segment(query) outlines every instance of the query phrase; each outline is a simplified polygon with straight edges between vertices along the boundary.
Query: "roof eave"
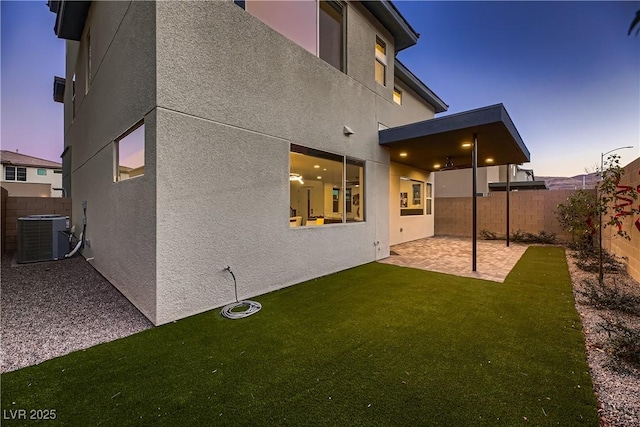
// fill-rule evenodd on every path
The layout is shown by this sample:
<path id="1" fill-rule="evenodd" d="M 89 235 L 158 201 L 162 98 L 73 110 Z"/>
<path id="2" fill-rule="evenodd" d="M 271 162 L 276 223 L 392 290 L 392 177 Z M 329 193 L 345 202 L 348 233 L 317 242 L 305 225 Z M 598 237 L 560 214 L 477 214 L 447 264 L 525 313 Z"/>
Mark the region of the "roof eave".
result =
<path id="1" fill-rule="evenodd" d="M 59 1 L 49 1 L 48 6 L 50 11 L 56 13 L 56 22 L 54 27 L 54 31 L 57 36 L 62 39 L 79 41 L 82 35 L 91 1 L 74 1 L 63 0 Z"/>
<path id="2" fill-rule="evenodd" d="M 430 89 L 403 64 L 397 59 L 395 59 L 395 74 L 399 79 L 435 108 L 435 113 L 439 113 L 447 111 L 449 107 L 445 102 Z"/>
<path id="3" fill-rule="evenodd" d="M 390 0 L 381 0 L 379 1 L 362 1 L 362 5 L 380 21 L 383 25 L 394 37 L 394 44 L 396 53 L 400 51 L 416 44 L 419 37 L 419 35 L 411 26 Z"/>

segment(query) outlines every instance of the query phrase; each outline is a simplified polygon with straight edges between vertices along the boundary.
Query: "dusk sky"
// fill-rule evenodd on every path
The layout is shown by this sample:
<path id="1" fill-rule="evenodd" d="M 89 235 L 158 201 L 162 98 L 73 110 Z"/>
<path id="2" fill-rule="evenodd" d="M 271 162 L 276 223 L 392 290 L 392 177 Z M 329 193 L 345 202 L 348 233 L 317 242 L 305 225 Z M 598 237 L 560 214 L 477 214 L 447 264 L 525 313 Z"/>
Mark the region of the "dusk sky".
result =
<path id="1" fill-rule="evenodd" d="M 504 104 L 531 153 L 531 163 L 525 164 L 524 168 L 533 168 L 536 175 L 572 176 L 594 169 L 600 162 L 600 153 L 622 146 L 633 145 L 634 149 L 620 150 L 622 166 L 640 156 L 640 36 L 627 36 L 628 27 L 640 6 L 639 2 L 411 2 L 394 2 L 420 36 L 418 44 L 397 55 L 416 75 L 450 106 L 449 111 L 439 116 L 498 103 Z M 64 42 L 53 34 L 54 17 L 43 1 L 1 2 L 1 146 L 5 149 L 57 161 L 63 149 L 63 105 L 52 101 L 53 75 L 64 76 Z"/>

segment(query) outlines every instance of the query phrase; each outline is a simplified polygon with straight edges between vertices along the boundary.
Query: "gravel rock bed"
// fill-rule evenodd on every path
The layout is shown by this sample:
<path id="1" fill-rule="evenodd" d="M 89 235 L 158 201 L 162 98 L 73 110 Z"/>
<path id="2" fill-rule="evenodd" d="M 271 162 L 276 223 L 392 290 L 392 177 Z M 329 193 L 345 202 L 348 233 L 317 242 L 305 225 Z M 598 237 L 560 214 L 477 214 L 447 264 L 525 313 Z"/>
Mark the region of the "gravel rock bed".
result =
<path id="1" fill-rule="evenodd" d="M 11 258 L 3 256 L 1 271 L 0 323 L 1 327 L 0 372 L 6 372 L 32 365 L 85 348 L 131 335 L 152 327 L 152 323 L 143 315 L 114 287 L 87 262 L 81 257 L 77 256 L 66 260 L 21 265 L 13 264 Z"/>
<path id="2" fill-rule="evenodd" d="M 577 253 L 567 250 L 567 257 L 574 290 L 577 310 L 581 317 L 586 346 L 587 360 L 590 367 L 594 389 L 598 399 L 601 422 L 601 426 L 630 427 L 640 427 L 640 369 L 627 368 L 625 372 L 611 368 L 611 358 L 606 349 L 607 334 L 598 324 L 603 322 L 603 316 L 616 315 L 625 321 L 628 326 L 635 328 L 640 328 L 640 315 L 623 315 L 606 310 L 597 309 L 587 303 L 586 298 L 577 292 L 585 289 L 584 283 L 585 279 L 597 280 L 597 275 L 580 270 L 575 264 Z M 625 273 L 613 275 L 619 290 L 632 295 L 640 295 L 640 284 Z M 605 275 L 605 283 L 613 277 Z"/>

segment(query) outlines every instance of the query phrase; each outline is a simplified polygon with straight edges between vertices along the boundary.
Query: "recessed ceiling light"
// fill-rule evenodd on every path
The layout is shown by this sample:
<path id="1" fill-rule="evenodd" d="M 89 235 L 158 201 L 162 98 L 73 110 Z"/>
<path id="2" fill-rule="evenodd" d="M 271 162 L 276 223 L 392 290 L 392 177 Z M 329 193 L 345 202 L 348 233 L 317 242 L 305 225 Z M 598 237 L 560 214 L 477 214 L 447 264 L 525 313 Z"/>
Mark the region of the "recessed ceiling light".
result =
<path id="1" fill-rule="evenodd" d="M 322 179 L 322 176 L 317 176 L 317 178 L 318 180 Z"/>
<path id="2" fill-rule="evenodd" d="M 320 167 L 320 165 L 314 165 L 314 168 L 319 169 Z"/>
<path id="3" fill-rule="evenodd" d="M 407 153 L 406 152 L 402 152 L 398 155 L 400 155 L 400 157 L 407 157 Z"/>
<path id="4" fill-rule="evenodd" d="M 323 171 L 327 171 L 326 167 L 325 169 L 324 167 Z"/>
<path id="5" fill-rule="evenodd" d="M 494 161 L 494 159 L 492 158 L 487 158 L 486 161 L 488 163 L 493 163 Z"/>
<path id="6" fill-rule="evenodd" d="M 436 169 L 438 169 L 442 166 L 439 164 L 435 164 L 432 166 Z"/>
<path id="7" fill-rule="evenodd" d="M 463 143 L 462 146 L 464 148 L 469 148 L 473 145 L 470 143 Z"/>

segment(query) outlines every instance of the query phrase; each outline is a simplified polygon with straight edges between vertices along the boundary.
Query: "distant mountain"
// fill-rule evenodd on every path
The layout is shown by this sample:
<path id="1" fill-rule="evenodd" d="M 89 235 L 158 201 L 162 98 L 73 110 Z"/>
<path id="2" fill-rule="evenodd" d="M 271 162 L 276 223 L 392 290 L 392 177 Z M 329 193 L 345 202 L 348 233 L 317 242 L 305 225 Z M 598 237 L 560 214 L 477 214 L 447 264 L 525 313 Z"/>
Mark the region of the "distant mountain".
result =
<path id="1" fill-rule="evenodd" d="M 587 174 L 583 174 L 571 177 L 552 177 L 536 176 L 536 179 L 545 181 L 546 185 L 549 190 L 567 190 L 590 189 L 594 189 L 596 184 L 599 180 L 599 175 L 595 172 Z"/>

